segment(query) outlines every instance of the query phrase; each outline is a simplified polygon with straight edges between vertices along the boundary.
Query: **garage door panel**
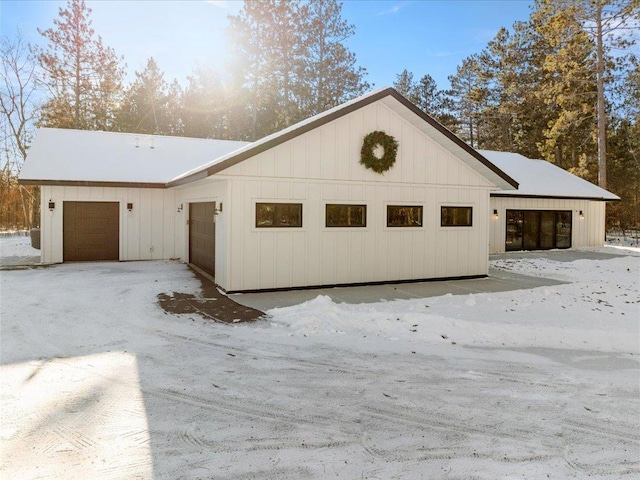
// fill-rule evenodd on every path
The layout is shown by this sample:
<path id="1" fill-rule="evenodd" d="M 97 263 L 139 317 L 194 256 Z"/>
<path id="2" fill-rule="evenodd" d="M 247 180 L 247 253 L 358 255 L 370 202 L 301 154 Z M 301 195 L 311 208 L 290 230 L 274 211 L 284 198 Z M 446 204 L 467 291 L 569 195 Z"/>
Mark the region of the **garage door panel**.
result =
<path id="1" fill-rule="evenodd" d="M 65 201 L 63 217 L 63 261 L 92 261 L 119 260 L 119 202 L 69 202 Z"/>
<path id="2" fill-rule="evenodd" d="M 214 221 L 215 209 L 215 202 L 204 202 L 200 203 L 191 203 L 189 209 L 189 262 L 199 267 L 211 275 L 215 275 L 215 225 Z"/>
<path id="3" fill-rule="evenodd" d="M 84 217 L 86 218 L 77 219 L 75 224 L 78 233 L 89 235 L 96 235 L 103 234 L 110 231 L 114 225 L 106 224 L 104 218 L 98 218 Z"/>

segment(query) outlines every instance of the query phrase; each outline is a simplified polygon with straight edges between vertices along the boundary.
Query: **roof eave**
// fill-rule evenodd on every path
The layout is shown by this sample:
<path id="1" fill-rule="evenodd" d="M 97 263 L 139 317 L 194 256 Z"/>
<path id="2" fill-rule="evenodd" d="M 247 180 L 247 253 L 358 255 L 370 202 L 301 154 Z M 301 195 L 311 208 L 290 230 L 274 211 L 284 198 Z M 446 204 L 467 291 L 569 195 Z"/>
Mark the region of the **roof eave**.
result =
<path id="1" fill-rule="evenodd" d="M 135 188 L 151 188 L 162 189 L 167 188 L 165 183 L 155 182 L 130 182 L 108 181 L 97 181 L 75 180 L 53 180 L 23 179 L 18 178 L 18 183 L 22 185 L 49 186 L 69 186 L 86 187 Z"/>
<path id="2" fill-rule="evenodd" d="M 504 197 L 527 198 L 553 199 L 576 200 L 586 200 L 595 201 L 614 202 L 621 201 L 621 197 L 610 198 L 591 196 L 562 195 L 554 195 L 528 194 L 513 192 L 491 192 L 490 197 Z"/>

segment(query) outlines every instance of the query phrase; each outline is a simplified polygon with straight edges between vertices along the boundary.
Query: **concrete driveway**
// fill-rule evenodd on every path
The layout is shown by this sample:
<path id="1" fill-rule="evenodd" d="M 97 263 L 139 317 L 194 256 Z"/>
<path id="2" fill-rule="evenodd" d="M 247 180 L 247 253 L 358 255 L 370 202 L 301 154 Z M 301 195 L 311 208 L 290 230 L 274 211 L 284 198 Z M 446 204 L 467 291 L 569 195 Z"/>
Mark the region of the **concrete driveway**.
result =
<path id="1" fill-rule="evenodd" d="M 274 308 L 292 306 L 315 298 L 319 295 L 329 296 L 334 302 L 354 304 L 440 296 L 448 294 L 457 295 L 509 291 L 556 285 L 567 283 L 554 279 L 530 276 L 489 267 L 489 277 L 473 279 L 432 281 L 328 288 L 306 289 L 282 291 L 234 294 L 228 296 L 241 305 L 264 311 Z M 567 262 L 584 259 L 599 260 L 615 258 L 619 255 L 583 250 L 554 250 L 556 251 L 516 252 L 490 256 L 490 260 L 528 258 L 545 258 L 556 261 Z"/>
<path id="2" fill-rule="evenodd" d="M 347 303 L 354 304 L 440 296 L 448 294 L 461 295 L 476 293 L 496 292 L 534 288 L 542 286 L 558 285 L 565 283 L 557 280 L 533 277 L 494 269 L 490 269 L 490 275 L 484 278 L 403 283 L 295 290 L 283 291 L 236 294 L 229 295 L 233 300 L 242 305 L 264 311 L 274 308 L 296 305 L 315 298 L 319 295 L 329 296 L 335 303 Z"/>

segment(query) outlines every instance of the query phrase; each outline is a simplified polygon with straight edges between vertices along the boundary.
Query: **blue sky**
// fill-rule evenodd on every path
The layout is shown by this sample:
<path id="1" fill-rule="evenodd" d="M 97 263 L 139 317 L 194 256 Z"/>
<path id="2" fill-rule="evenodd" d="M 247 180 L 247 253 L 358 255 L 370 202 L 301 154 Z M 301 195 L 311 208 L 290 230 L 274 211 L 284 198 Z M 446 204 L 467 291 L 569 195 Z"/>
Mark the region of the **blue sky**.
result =
<path id="1" fill-rule="evenodd" d="M 358 64 L 368 70 L 367 80 L 376 87 L 390 86 L 405 67 L 418 78 L 429 72 L 441 88 L 448 87 L 447 76 L 453 74 L 463 58 L 480 51 L 502 26 L 511 27 L 514 22 L 528 19 L 533 1 L 524 0 L 361 1 L 351 0 L 343 3 L 343 18 L 355 25 L 356 33 L 348 42 L 349 48 L 357 55 Z M 124 58 L 131 79 L 135 70 L 141 70 L 151 55 L 156 59 L 167 80 L 177 78 L 183 85 L 196 64 L 211 65 L 224 71 L 228 48 L 225 31 L 228 13 L 236 14 L 243 7 L 240 1 L 102 1 L 86 1 L 92 9 L 93 26 L 104 42 Z M 26 1 L 0 0 L 0 29 L 3 35 L 13 36 L 19 26 L 30 42 L 41 42 L 42 38 L 35 29 L 51 27 L 60 7 L 66 6 L 66 1 Z"/>

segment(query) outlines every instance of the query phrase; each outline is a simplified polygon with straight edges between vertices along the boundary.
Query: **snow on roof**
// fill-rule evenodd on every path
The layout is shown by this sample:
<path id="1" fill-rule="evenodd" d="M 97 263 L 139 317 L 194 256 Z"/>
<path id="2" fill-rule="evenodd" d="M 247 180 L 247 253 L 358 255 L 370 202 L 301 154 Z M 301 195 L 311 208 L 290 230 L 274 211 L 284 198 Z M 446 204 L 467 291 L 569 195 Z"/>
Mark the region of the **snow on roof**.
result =
<path id="1" fill-rule="evenodd" d="M 137 183 L 155 183 L 164 184 L 180 174 L 247 145 L 247 142 L 204 139 L 110 132 L 63 129 L 42 128 L 38 131 L 19 176 L 21 181 L 71 181 Z"/>
<path id="2" fill-rule="evenodd" d="M 605 200 L 620 200 L 618 196 L 566 171 L 559 167 L 544 160 L 537 160 L 528 158 L 516 153 L 502 152 L 486 150 L 478 150 L 482 155 L 487 158 L 495 165 L 520 183 L 518 190 L 503 190 L 491 193 L 492 195 L 507 196 L 531 196 L 598 199 Z"/>
<path id="3" fill-rule="evenodd" d="M 380 101 L 398 114 L 404 117 L 428 136 L 486 178 L 499 189 L 507 190 L 517 187 L 517 182 L 506 173 L 391 88 L 387 87 L 363 95 L 277 132 L 252 143 L 235 141 L 187 138 L 124 133 L 43 128 L 37 133 L 19 177 L 22 183 L 39 184 L 77 182 L 97 183 L 106 182 L 117 184 L 143 184 L 156 187 L 173 186 L 184 184 L 212 175 L 263 151 L 376 101 Z"/>

